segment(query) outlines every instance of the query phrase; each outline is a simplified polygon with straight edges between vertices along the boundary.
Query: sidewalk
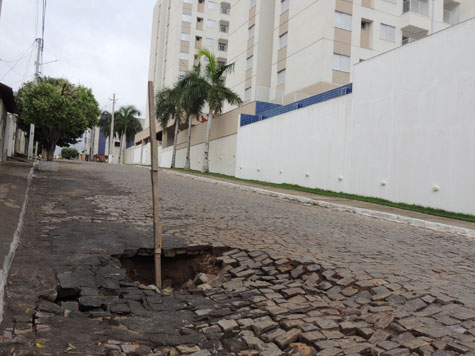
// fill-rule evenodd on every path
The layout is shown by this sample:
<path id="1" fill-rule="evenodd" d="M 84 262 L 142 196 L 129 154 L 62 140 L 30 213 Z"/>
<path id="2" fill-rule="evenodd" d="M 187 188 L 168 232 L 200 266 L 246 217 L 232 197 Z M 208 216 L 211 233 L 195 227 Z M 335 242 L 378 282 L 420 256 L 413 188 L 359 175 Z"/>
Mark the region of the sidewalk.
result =
<path id="1" fill-rule="evenodd" d="M 410 219 L 415 219 L 430 223 L 447 225 L 457 228 L 473 230 L 475 236 L 475 223 L 466 221 L 426 214 L 418 212 L 367 202 L 337 197 L 326 196 L 289 189 L 279 188 L 269 186 L 262 184 L 253 183 L 237 180 L 219 177 L 211 176 L 204 174 L 171 170 L 166 170 L 166 172 L 170 172 L 185 176 L 197 177 L 240 186 L 248 187 L 259 190 L 263 190 L 276 193 L 294 196 L 297 198 L 302 198 L 314 200 L 325 203 L 339 205 L 352 208 L 369 210 L 376 213 L 373 217 L 377 217 L 377 213 L 390 214 Z"/>
<path id="2" fill-rule="evenodd" d="M 9 252 L 12 240 L 18 225 L 28 183 L 28 175 L 32 165 L 28 163 L 12 162 L 0 163 L 0 248 L 0 267 L 3 268 L 5 259 Z"/>

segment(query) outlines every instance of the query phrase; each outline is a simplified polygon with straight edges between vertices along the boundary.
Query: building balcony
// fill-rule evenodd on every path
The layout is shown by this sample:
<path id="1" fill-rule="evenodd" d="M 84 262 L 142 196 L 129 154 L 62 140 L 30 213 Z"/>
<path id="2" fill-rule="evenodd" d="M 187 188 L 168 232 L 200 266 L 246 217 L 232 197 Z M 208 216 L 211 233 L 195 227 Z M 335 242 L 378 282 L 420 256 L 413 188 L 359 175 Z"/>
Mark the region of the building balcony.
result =
<path id="1" fill-rule="evenodd" d="M 406 37 L 418 38 L 424 37 L 429 33 L 431 26 L 431 21 L 428 15 L 429 11 L 428 3 L 420 0 L 404 0 L 404 12 L 401 18 L 401 30 L 405 33 L 410 34 Z"/>
<path id="2" fill-rule="evenodd" d="M 418 40 L 410 37 L 403 37 L 402 42 L 402 46 L 406 45 L 413 42 L 417 41 Z"/>
<path id="3" fill-rule="evenodd" d="M 429 17 L 429 5 L 428 0 L 404 0 L 403 3 L 403 14 L 410 12 L 418 13 L 418 14 Z"/>

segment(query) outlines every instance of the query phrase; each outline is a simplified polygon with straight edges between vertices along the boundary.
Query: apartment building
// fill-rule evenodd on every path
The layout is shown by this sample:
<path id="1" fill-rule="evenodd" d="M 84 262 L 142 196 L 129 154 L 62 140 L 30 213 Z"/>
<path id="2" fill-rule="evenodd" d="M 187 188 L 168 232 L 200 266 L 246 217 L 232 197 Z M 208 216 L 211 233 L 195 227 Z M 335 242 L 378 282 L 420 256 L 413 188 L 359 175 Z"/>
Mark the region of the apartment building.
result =
<path id="1" fill-rule="evenodd" d="M 204 47 L 214 52 L 219 61 L 227 62 L 228 38 L 231 14 L 231 6 L 229 2 L 214 0 L 158 0 L 154 8 L 151 50 L 150 54 L 149 79 L 154 82 L 156 92 L 165 87 L 171 87 L 183 73 L 192 68 L 196 62 L 196 54 L 198 49 Z M 145 124 L 148 128 L 148 119 Z"/>
<path id="2" fill-rule="evenodd" d="M 341 86 L 352 81 L 352 69 L 355 64 L 379 54 L 414 41 L 475 16 L 475 1 L 469 0 L 232 0 L 231 6 L 232 18 L 229 39 L 229 50 L 228 61 L 236 63 L 236 71 L 227 78 L 227 84 L 248 101 L 258 100 L 286 104 Z"/>

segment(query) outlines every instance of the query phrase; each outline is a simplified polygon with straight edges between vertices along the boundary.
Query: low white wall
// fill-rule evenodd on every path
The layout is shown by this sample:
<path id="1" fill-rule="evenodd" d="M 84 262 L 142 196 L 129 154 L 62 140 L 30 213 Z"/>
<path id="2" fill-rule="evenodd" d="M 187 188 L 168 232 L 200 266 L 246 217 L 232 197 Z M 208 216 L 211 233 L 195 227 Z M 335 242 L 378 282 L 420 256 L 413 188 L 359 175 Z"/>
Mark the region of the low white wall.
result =
<path id="1" fill-rule="evenodd" d="M 357 194 L 475 215 L 475 122 L 474 118 L 475 104 L 473 90 L 475 86 L 475 47 L 466 45 L 475 38 L 475 19 L 359 64 L 355 68 L 353 94 L 288 113 L 240 128 L 238 132 L 236 177 L 280 183 L 284 182 L 303 186 Z"/>
<path id="2" fill-rule="evenodd" d="M 231 175 L 235 175 L 236 154 L 237 135 L 231 135 L 210 141 L 209 164 L 210 168 L 210 172 Z M 199 144 L 191 147 L 190 152 L 190 162 L 192 170 L 201 170 L 202 166 L 203 158 L 204 144 Z M 160 167 L 168 168 L 171 166 L 172 152 L 172 147 L 168 147 L 163 150 L 161 154 Z M 176 168 L 184 168 L 186 155 L 186 148 L 177 150 L 176 161 Z"/>
<path id="3" fill-rule="evenodd" d="M 237 149 L 236 176 L 240 178 L 260 180 L 269 182 L 294 184 L 309 187 L 315 187 L 332 190 L 342 190 L 337 178 L 342 174 L 342 163 L 345 157 L 345 128 L 348 124 L 351 109 L 352 95 L 342 97 L 288 113 L 252 124 L 240 128 L 238 132 Z"/>

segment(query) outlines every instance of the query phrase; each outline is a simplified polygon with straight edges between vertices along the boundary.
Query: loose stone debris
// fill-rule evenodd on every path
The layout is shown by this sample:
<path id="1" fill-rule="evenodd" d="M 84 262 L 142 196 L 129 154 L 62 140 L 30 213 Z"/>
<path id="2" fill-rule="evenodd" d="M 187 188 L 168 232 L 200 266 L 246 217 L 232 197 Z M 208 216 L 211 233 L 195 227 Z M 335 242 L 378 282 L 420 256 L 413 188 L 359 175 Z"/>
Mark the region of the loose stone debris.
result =
<path id="1" fill-rule="evenodd" d="M 147 267 L 147 251 L 128 251 L 121 256 L 92 258 L 89 264 L 57 275 L 58 287 L 56 291 L 47 291 L 39 297 L 32 322 L 18 321 L 14 328 L 7 329 L 3 336 L 4 349 L 16 355 L 41 354 L 42 340 L 47 340 L 62 327 L 69 328 L 76 323 L 90 331 L 83 336 L 90 342 L 97 344 L 104 355 L 187 355 L 198 356 L 217 355 L 262 356 L 295 355 L 383 355 L 475 355 L 475 313 L 458 301 L 433 296 L 428 292 L 413 292 L 398 284 L 379 279 L 358 280 L 341 270 L 332 270 L 316 264 L 303 264 L 286 259 L 277 259 L 261 251 L 248 252 L 242 250 L 214 251 L 204 246 L 178 250 L 169 250 L 166 255 L 170 258 L 181 256 L 178 260 L 182 266 L 189 262 L 187 267 L 177 272 L 177 265 L 169 261 L 173 274 L 166 268 L 167 287 L 160 291 L 153 285 L 142 283 L 151 277 L 142 275 L 137 261 L 143 263 L 142 268 Z"/>

